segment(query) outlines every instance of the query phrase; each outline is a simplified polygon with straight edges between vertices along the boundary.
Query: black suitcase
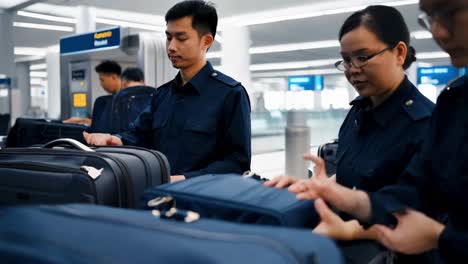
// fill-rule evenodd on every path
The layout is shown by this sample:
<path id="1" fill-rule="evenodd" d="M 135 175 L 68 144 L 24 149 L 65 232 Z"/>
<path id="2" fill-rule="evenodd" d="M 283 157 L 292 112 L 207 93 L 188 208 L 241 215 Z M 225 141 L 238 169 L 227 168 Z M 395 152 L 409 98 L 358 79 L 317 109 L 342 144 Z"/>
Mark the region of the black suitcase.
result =
<path id="1" fill-rule="evenodd" d="M 35 145 L 41 145 L 59 138 L 71 138 L 80 141 L 81 143 L 85 143 L 83 136 L 83 131 L 87 129 L 87 126 L 76 124 L 65 124 L 58 120 L 33 119 L 23 118 L 17 118 L 14 126 L 11 128 L 7 138 L 6 147 L 29 147 Z"/>
<path id="2" fill-rule="evenodd" d="M 331 142 L 326 143 L 319 146 L 317 155 L 324 160 L 327 174 L 329 176 L 336 174 L 336 157 L 338 146 L 338 140 L 336 139 Z"/>
<path id="3" fill-rule="evenodd" d="M 104 147 L 92 149 L 72 139 L 60 139 L 47 144 L 41 148 L 6 148 L 0 150 L 0 205 L 12 205 L 38 203 L 56 204 L 65 203 L 91 203 L 126 208 L 135 208 L 138 204 L 145 188 L 162 184 L 168 182 L 170 174 L 168 161 L 164 155 L 159 152 L 135 147 Z M 61 145 L 69 147 L 57 149 Z"/>

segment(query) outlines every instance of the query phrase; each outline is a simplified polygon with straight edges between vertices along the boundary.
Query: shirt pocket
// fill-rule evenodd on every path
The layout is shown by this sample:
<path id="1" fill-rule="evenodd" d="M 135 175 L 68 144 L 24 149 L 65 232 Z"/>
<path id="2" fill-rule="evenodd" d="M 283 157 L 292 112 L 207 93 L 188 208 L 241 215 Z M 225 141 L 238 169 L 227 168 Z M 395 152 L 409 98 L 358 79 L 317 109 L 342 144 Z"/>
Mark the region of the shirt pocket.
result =
<path id="1" fill-rule="evenodd" d="M 216 124 L 215 120 L 211 119 L 205 119 L 201 118 L 196 120 L 187 120 L 184 126 L 184 138 L 185 146 L 189 152 L 194 153 L 207 153 L 213 151 L 217 140 L 216 133 Z"/>

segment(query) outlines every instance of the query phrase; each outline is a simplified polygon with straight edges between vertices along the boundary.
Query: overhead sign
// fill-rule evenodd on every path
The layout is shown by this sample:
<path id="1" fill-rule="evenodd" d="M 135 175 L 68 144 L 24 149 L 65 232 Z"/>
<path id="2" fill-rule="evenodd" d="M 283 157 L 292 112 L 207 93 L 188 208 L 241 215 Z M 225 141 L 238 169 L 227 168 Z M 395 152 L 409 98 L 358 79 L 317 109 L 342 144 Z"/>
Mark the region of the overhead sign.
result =
<path id="1" fill-rule="evenodd" d="M 60 52 L 62 55 L 93 51 L 107 49 L 118 48 L 120 45 L 120 27 L 116 27 L 110 29 L 102 30 L 94 32 L 66 37 L 60 39 Z"/>
<path id="2" fill-rule="evenodd" d="M 324 83 L 323 76 L 319 75 L 313 75 L 311 76 L 294 76 L 288 77 L 288 90 L 291 91 L 319 91 L 323 90 L 324 86 Z"/>
<path id="3" fill-rule="evenodd" d="M 9 88 L 11 85 L 11 78 L 0 78 L 0 88 Z"/>
<path id="4" fill-rule="evenodd" d="M 452 66 L 437 66 L 433 67 L 418 68 L 418 78 L 417 83 L 418 85 L 423 84 L 431 84 L 437 86 L 441 85 L 442 86 L 448 84 L 452 80 L 460 76 L 460 70 Z"/>

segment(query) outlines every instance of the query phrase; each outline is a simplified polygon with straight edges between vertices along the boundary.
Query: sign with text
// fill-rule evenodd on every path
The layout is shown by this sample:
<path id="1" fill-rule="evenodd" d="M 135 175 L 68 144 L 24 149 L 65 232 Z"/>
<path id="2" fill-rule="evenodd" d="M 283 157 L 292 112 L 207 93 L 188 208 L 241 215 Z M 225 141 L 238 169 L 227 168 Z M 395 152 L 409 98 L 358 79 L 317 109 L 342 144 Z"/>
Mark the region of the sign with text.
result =
<path id="1" fill-rule="evenodd" d="M 452 80 L 460 76 L 460 70 L 452 66 L 436 66 L 434 67 L 430 67 L 418 68 L 418 73 L 417 71 L 418 76 L 417 83 L 418 85 L 423 84 L 431 84 L 437 86 L 443 86 L 447 84 Z"/>
<path id="2" fill-rule="evenodd" d="M 117 48 L 120 46 L 120 27 L 116 27 L 110 29 L 102 30 L 94 32 L 66 37 L 60 39 L 60 52 L 62 55 L 99 50 Z"/>

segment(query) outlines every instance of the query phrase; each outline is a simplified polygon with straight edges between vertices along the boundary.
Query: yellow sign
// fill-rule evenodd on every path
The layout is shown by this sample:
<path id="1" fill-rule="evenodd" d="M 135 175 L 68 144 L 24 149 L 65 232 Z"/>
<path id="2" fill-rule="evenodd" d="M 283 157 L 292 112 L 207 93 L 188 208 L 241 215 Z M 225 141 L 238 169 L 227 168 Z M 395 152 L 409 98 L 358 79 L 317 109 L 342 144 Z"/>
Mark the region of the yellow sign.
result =
<path id="1" fill-rule="evenodd" d="M 77 93 L 73 94 L 73 106 L 76 107 L 86 107 L 87 105 L 87 95 L 84 93 Z"/>
<path id="2" fill-rule="evenodd" d="M 97 39 L 108 38 L 112 36 L 112 31 L 107 31 L 98 33 L 96 32 L 94 35 L 94 39 Z"/>

